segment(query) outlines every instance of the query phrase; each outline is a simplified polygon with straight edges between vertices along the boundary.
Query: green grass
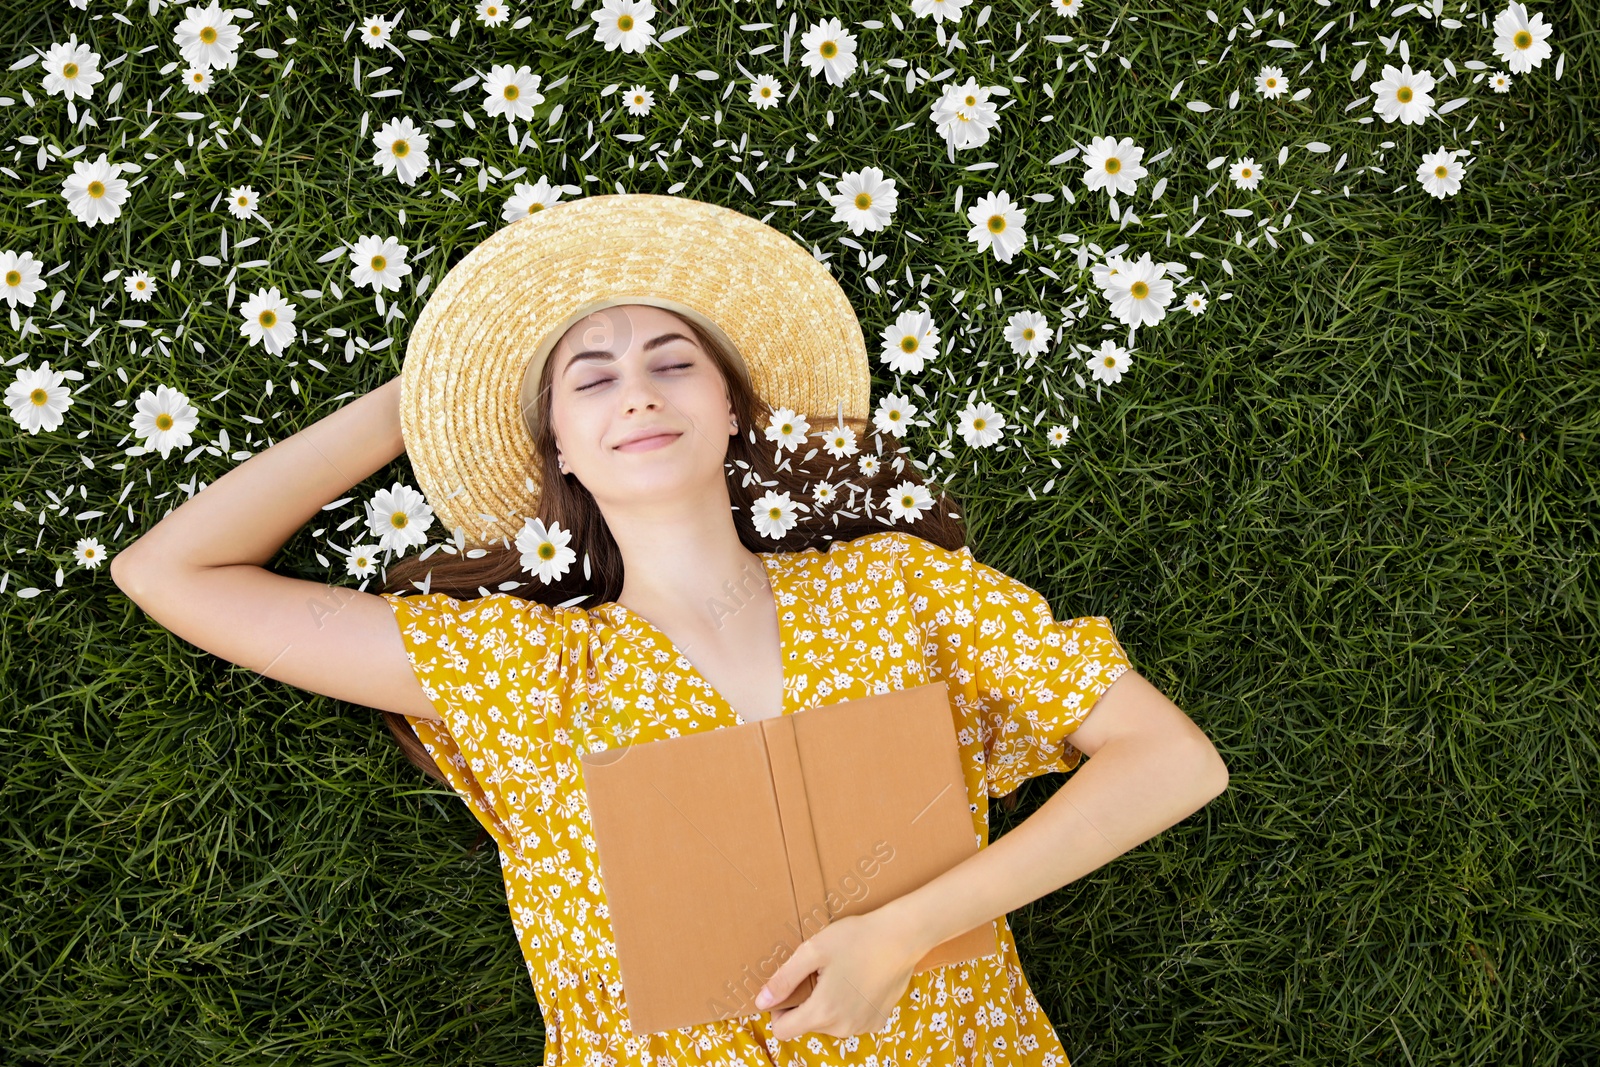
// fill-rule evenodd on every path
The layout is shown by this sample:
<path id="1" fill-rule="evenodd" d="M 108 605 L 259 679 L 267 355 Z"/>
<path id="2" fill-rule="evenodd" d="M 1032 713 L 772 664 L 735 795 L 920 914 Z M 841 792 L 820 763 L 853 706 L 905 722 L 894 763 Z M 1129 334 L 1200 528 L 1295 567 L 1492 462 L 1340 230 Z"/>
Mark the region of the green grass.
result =
<path id="1" fill-rule="evenodd" d="M 8 887 L 0 912 L 7 1063 L 537 1064 L 544 1028 L 509 924 L 497 858 L 463 804 L 407 765 L 374 712 L 281 686 L 175 639 L 73 555 L 77 538 L 96 535 L 112 555 L 236 461 L 223 454 L 125 457 L 133 399 L 162 382 L 202 409 L 195 441 L 258 452 L 398 373 L 423 274 L 434 280 L 496 227 L 513 182 L 545 175 L 585 193 L 668 190 L 741 208 L 823 251 L 860 315 L 870 352 L 916 276 L 947 343 L 921 376 L 931 422 L 908 439 L 960 495 L 978 557 L 1046 592 L 1059 617 L 1109 615 L 1134 663 L 1212 736 L 1232 771 L 1230 790 L 1180 826 L 1011 916 L 1027 975 L 1075 1064 L 1575 1064 L 1598 1059 L 1595 662 L 1600 266 L 1593 6 L 1544 4 L 1557 54 L 1500 96 L 1469 82 L 1465 60 L 1493 61 L 1490 32 L 1352 4 L 1294 1 L 1221 60 L 1238 7 L 1089 1 L 1076 21 L 1017 5 L 969 6 L 951 56 L 903 5 L 804 6 L 784 68 L 782 35 L 795 6 L 720 4 L 658 10 L 655 29 L 694 28 L 640 56 L 602 50 L 585 9 L 513 4 L 532 26 L 482 28 L 466 3 L 409 8 L 395 35 L 406 60 L 344 40 L 346 5 L 266 6 L 209 97 L 191 97 L 166 74 L 182 9 L 46 6 L 3 2 L 0 91 L 0 244 L 55 266 L 26 335 L 0 324 L 7 364 L 82 371 L 64 425 L 33 437 L 8 420 L 0 440 L 4 564 L 0 807 Z M 1127 338 L 1058 234 L 1189 263 L 1212 303 L 1141 330 L 1129 373 L 1100 391 L 1065 344 L 1022 371 L 999 333 L 1012 311 L 1084 305 L 1065 342 Z M 1416 67 L 1462 69 L 1434 94 L 1470 103 L 1419 128 L 1360 123 L 1344 108 L 1389 61 L 1377 39 L 1403 29 Z M 940 89 L 876 75 L 885 58 L 1014 90 L 988 145 L 947 155 L 926 115 Z M 869 164 L 897 179 L 901 203 L 888 230 L 856 239 L 885 261 L 874 293 L 814 184 Z M 1104 133 L 1170 152 L 1126 201 L 1145 221 L 1121 231 L 1060 151 Z M 22 137 L 145 168 L 117 221 L 86 229 L 58 193 L 72 167 Z M 520 153 L 458 81 L 493 62 L 529 63 L 551 90 Z M 283 547 L 278 572 L 353 585 L 328 543 L 353 544 L 363 497 L 412 472 L 403 458 Z M 102 55 L 90 127 L 75 129 L 33 66 L 3 70 L 73 32 Z M 328 251 L 365 233 L 399 235 L 415 268 L 388 322 Z M 967 241 L 965 207 L 993 188 L 1024 202 L 1030 247 L 1005 265 Z M 426 127 L 443 168 L 406 188 L 371 164 L 371 132 L 404 114 Z M 868 67 L 835 90 L 800 67 L 801 34 L 831 15 L 853 29 Z M 273 284 L 297 303 L 301 335 L 281 359 L 244 343 L 236 303 Z M 1025 428 L 1001 449 L 974 449 L 945 434 L 974 388 Z M 1460 194 L 1435 201 L 1410 179 L 1421 153 L 1443 145 L 1474 151 Z M 1299 193 L 1279 248 L 1236 246 L 1228 206 L 1281 216 Z M 218 192 L 253 183 L 271 229 L 209 207 Z M 1251 82 L 1261 62 L 1277 62 L 1308 101 L 1262 101 Z M 1235 190 L 1207 160 L 1251 154 L 1266 167 L 1259 190 Z M 735 63 L 779 77 L 789 100 L 757 112 Z M 992 809 L 995 836 L 1023 820 L 1060 781 L 1030 781 L 1015 812 Z M 151 304 L 133 304 L 107 272 L 145 268 L 161 287 Z M 1097 73 L 1060 70 L 1123 15 Z M 629 169 L 629 153 L 682 137 L 663 169 Z M 655 91 L 649 117 L 628 116 L 611 84 Z M 521 177 L 479 188 L 465 156 Z M 770 166 L 727 158 L 745 133 Z M 1077 414 L 1081 427 L 1058 449 L 1043 434 Z M 355 58 L 392 73 L 352 87 Z M 190 147 L 222 119 L 228 146 Z M 874 399 L 897 385 L 874 359 Z M 350 360 L 335 327 L 364 339 Z"/>

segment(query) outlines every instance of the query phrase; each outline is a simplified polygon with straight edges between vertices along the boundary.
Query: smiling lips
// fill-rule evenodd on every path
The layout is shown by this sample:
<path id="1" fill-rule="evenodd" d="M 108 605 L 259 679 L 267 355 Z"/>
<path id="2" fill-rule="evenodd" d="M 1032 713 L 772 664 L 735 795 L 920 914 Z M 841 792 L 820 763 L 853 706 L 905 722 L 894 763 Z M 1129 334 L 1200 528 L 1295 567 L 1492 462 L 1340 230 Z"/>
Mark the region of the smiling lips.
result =
<path id="1" fill-rule="evenodd" d="M 653 450 L 667 445 L 682 435 L 675 432 L 662 432 L 617 446 L 617 450 L 628 452 L 640 452 Z"/>

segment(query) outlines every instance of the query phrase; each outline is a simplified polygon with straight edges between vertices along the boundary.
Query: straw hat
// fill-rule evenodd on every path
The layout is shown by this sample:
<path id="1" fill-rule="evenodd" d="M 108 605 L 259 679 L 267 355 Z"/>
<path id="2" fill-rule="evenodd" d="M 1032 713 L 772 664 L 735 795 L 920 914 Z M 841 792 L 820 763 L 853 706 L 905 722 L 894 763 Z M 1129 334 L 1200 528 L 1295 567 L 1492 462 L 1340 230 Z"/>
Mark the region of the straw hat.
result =
<path id="1" fill-rule="evenodd" d="M 540 483 L 532 452 L 538 381 L 544 361 L 566 330 L 587 314 L 617 304 L 649 304 L 670 310 L 698 324 L 742 357 L 741 372 L 770 407 L 799 411 L 869 418 L 870 367 L 859 320 L 838 282 L 806 248 L 779 231 L 739 211 L 687 198 L 652 194 L 616 194 L 558 203 L 508 224 L 477 245 L 449 270 L 415 322 L 403 361 L 400 410 L 403 441 L 425 498 L 448 531 L 463 527 L 468 548 L 511 541 L 534 512 Z"/>

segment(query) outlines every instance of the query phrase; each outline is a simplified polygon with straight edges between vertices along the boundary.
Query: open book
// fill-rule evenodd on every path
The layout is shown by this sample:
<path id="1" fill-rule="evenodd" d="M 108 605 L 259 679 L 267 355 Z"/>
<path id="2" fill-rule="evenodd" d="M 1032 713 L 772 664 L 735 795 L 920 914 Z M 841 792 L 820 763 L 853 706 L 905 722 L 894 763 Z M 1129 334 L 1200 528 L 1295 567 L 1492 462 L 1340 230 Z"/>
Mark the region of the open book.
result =
<path id="1" fill-rule="evenodd" d="M 754 996 L 799 944 L 837 918 L 870 912 L 932 880 L 979 851 L 945 682 L 941 681 L 734 726 L 583 755 L 585 784 L 631 1027 L 635 1033 L 649 1033 L 759 1013 Z M 992 920 L 938 945 L 919 961 L 915 972 L 1000 952 L 997 928 Z M 812 973 L 773 1009 L 794 1007 L 808 997 L 817 980 Z"/>

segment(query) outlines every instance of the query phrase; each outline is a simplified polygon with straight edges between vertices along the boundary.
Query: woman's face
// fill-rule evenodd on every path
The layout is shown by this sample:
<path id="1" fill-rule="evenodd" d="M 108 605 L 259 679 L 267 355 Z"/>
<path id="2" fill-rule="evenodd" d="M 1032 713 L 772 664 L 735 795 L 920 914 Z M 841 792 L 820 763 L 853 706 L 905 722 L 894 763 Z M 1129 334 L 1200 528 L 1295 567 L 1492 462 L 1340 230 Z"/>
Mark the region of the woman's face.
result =
<path id="1" fill-rule="evenodd" d="M 722 373 L 685 322 L 672 312 L 649 305 L 628 304 L 601 309 L 573 325 L 551 351 L 551 426 L 566 467 L 601 504 L 607 500 L 621 504 L 702 491 L 709 486 L 723 485 L 728 439 L 733 430 L 733 412 Z M 632 445 L 625 443 L 636 434 L 659 431 L 667 436 Z"/>

